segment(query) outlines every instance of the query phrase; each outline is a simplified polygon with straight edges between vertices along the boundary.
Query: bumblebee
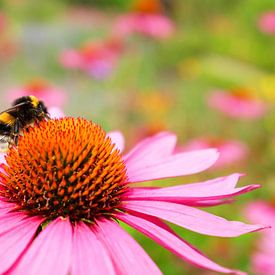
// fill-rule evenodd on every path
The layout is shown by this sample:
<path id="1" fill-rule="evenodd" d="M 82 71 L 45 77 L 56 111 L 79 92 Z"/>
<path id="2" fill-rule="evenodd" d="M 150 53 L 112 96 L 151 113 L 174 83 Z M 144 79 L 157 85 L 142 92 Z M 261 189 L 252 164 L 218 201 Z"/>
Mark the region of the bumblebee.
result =
<path id="1" fill-rule="evenodd" d="M 24 96 L 17 99 L 13 102 L 12 107 L 0 113 L 0 143 L 9 143 L 9 146 L 18 144 L 18 140 L 20 133 L 22 129 L 31 124 L 35 122 L 38 122 L 45 119 L 49 119 L 49 115 L 46 107 L 43 102 L 38 99 L 34 96 L 30 95 L 31 96 Z"/>

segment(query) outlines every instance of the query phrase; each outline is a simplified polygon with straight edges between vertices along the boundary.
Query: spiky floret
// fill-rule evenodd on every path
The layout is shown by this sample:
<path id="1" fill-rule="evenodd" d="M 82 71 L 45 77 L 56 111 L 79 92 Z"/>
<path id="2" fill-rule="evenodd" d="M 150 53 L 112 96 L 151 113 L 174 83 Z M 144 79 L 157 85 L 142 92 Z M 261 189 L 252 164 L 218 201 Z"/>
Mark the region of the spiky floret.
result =
<path id="1" fill-rule="evenodd" d="M 121 198 L 127 187 L 126 169 L 120 154 L 100 126 L 81 118 L 62 118 L 42 122 L 25 130 L 19 140 L 18 146 L 10 149 L 6 157 L 7 164 L 3 166 L 4 172 L 0 173 L 3 184 L 0 190 L 0 195 L 10 202 L 16 203 L 20 209 L 27 211 L 31 215 L 41 215 L 48 219 L 53 219 L 59 216 L 68 217 L 73 221 L 84 220 L 93 221 L 96 216 L 102 215 L 107 216 L 112 215 L 113 211 L 119 207 Z"/>

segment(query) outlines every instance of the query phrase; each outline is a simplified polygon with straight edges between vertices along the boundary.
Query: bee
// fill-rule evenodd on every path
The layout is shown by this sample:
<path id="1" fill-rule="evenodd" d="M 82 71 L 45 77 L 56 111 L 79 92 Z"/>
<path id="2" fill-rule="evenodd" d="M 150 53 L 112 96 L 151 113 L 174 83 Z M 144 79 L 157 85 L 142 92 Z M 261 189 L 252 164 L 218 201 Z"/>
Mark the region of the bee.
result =
<path id="1" fill-rule="evenodd" d="M 34 96 L 30 95 L 31 96 L 24 96 L 17 99 L 13 102 L 12 107 L 0 113 L 0 143 L 8 143 L 10 147 L 13 145 L 18 145 L 18 141 L 20 133 L 25 127 L 30 125 L 35 122 L 38 122 L 42 120 L 50 118 L 46 107 L 43 102 L 38 99 Z"/>

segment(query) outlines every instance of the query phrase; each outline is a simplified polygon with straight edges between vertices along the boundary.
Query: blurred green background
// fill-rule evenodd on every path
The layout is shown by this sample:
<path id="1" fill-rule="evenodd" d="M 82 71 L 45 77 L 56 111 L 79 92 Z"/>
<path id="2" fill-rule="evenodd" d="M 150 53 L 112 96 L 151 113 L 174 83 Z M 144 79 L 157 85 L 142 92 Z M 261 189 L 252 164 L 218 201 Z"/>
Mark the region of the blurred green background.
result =
<path id="1" fill-rule="evenodd" d="M 65 114 L 69 116 L 82 116 L 101 124 L 106 131 L 118 129 L 126 136 L 127 148 L 131 148 L 141 138 L 161 130 L 175 131 L 179 137 L 179 144 L 184 144 L 193 138 L 205 136 L 214 136 L 225 139 L 236 139 L 246 143 L 249 149 L 249 156 L 247 160 L 193 176 L 157 183 L 161 186 L 199 181 L 236 172 L 243 172 L 247 175 L 241 179 L 240 185 L 260 183 L 262 188 L 239 198 L 235 203 L 212 208 L 208 210 L 231 220 L 245 220 L 242 210 L 246 203 L 255 199 L 274 200 L 275 194 L 275 138 L 274 134 L 275 72 L 275 36 L 264 33 L 259 30 L 257 23 L 262 13 L 275 9 L 275 0 L 203 0 L 172 0 L 163 2 L 163 12 L 175 25 L 175 32 L 168 39 L 158 39 L 137 34 L 129 36 L 123 40 L 123 49 L 110 75 L 103 79 L 96 79 L 82 71 L 65 69 L 59 62 L 59 57 L 62 51 L 68 48 L 79 48 L 88 41 L 103 40 L 114 34 L 112 28 L 118 16 L 132 11 L 133 2 L 125 0 L 65 0 L 61 1 L 49 0 L 45 1 L 27 0 L 1 0 L 0 5 L 1 12 L 5 17 L 5 23 L 0 35 L 0 105 L 3 110 L 11 105 L 6 96 L 10 89 L 21 86 L 35 78 L 43 78 L 53 85 L 64 90 L 68 98 L 64 108 Z M 173 226 L 180 235 L 204 252 L 212 259 L 228 267 L 250 272 L 250 257 L 254 249 L 258 233 L 230 239 L 202 236 Z M 258 120 L 245 120 L 228 118 L 207 106 L 207 98 L 212 90 L 229 90 L 243 88 L 252 92 L 269 107 L 267 114 Z M 180 260 L 150 240 L 133 230 L 129 229 L 157 263 L 165 274 L 213 274 L 210 272 L 199 270 Z"/>

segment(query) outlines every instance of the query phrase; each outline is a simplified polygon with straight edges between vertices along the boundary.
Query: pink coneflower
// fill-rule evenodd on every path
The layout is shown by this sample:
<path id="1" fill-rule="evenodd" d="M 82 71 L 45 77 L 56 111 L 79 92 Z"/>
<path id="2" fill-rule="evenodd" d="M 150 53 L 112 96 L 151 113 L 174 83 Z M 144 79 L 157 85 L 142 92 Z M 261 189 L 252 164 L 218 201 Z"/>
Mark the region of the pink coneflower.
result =
<path id="1" fill-rule="evenodd" d="M 1 33 L 5 28 L 6 24 L 6 18 L 4 14 L 0 11 L 0 29 Z"/>
<path id="2" fill-rule="evenodd" d="M 262 236 L 258 243 L 258 251 L 253 255 L 252 260 L 252 265 L 253 271 L 257 272 L 257 274 L 266 275 L 271 275 L 275 274 L 275 252 L 274 254 L 275 248 L 275 208 L 271 205 L 266 202 L 262 201 L 254 202 L 247 206 L 246 211 L 246 215 L 251 221 L 256 222 L 260 222 L 267 223 L 271 225 L 271 229 L 266 231 Z"/>
<path id="3" fill-rule="evenodd" d="M 36 78 L 31 80 L 21 87 L 14 88 L 9 90 L 7 94 L 8 101 L 12 101 L 16 99 L 23 96 L 27 96 L 31 94 L 44 101 L 47 106 L 49 106 L 62 107 L 66 100 L 66 96 L 64 92 L 60 89 L 53 86 L 46 80 L 41 78 Z"/>
<path id="4" fill-rule="evenodd" d="M 246 145 L 242 142 L 235 140 L 225 140 L 221 138 L 209 137 L 203 137 L 201 138 L 193 139 L 185 145 L 178 149 L 186 151 L 199 150 L 210 148 L 215 148 L 219 151 L 220 155 L 219 159 L 217 161 L 213 166 L 213 168 L 221 168 L 238 163 L 246 158 L 248 154 L 248 149 Z"/>
<path id="5" fill-rule="evenodd" d="M 174 25 L 172 21 L 166 16 L 160 13 L 162 9 L 161 6 L 160 1 L 156 0 L 147 1 L 145 0 L 139 0 L 136 4 L 133 9 L 134 11 L 128 14 L 123 15 L 118 18 L 114 28 L 114 32 L 120 35 L 128 35 L 134 33 L 138 33 L 149 36 L 155 38 L 164 39 L 170 37 L 174 31 Z"/>
<path id="6" fill-rule="evenodd" d="M 123 49 L 122 41 L 119 39 L 113 38 L 105 41 L 98 41 L 90 42 L 84 45 L 79 49 L 68 49 L 62 52 L 60 56 L 60 61 L 62 65 L 66 68 L 71 69 L 78 69 L 86 72 L 90 75 L 96 79 L 103 79 L 109 76 L 113 71 L 115 67 Z"/>
<path id="7" fill-rule="evenodd" d="M 265 113 L 267 108 L 265 104 L 261 101 L 253 96 L 248 90 L 244 89 L 237 89 L 239 90 L 234 90 L 230 92 L 222 91 L 216 91 L 209 95 L 208 102 L 209 106 L 223 113 L 228 116 L 233 118 L 246 119 L 256 119 L 262 117 Z"/>
<path id="8" fill-rule="evenodd" d="M 175 135 L 164 132 L 142 141 L 125 155 L 120 155 L 124 145 L 124 139 L 118 131 L 108 135 L 97 125 L 84 119 L 64 118 L 63 119 L 44 121 L 25 131 L 20 137 L 18 146 L 9 149 L 1 166 L 0 177 L 1 181 L 0 196 L 0 269 L 1 274 L 95 274 L 161 274 L 160 270 L 141 247 L 118 223 L 123 222 L 138 230 L 184 260 L 199 267 L 225 273 L 241 273 L 224 267 L 213 262 L 175 233 L 162 221 L 165 220 L 201 234 L 224 237 L 233 237 L 264 228 L 259 225 L 250 225 L 234 221 L 229 221 L 194 207 L 210 206 L 224 203 L 227 199 L 260 187 L 256 185 L 235 188 L 239 178 L 238 174 L 197 183 L 164 188 L 155 188 L 134 187 L 133 183 L 180 176 L 196 173 L 205 170 L 217 160 L 217 151 L 212 149 L 183 153 L 173 153 L 176 141 Z"/>
<path id="9" fill-rule="evenodd" d="M 275 11 L 270 11 L 261 15 L 258 22 L 258 26 L 262 32 L 273 35 L 275 34 Z"/>

